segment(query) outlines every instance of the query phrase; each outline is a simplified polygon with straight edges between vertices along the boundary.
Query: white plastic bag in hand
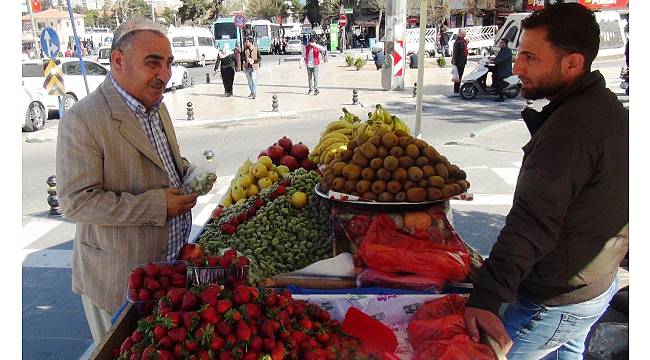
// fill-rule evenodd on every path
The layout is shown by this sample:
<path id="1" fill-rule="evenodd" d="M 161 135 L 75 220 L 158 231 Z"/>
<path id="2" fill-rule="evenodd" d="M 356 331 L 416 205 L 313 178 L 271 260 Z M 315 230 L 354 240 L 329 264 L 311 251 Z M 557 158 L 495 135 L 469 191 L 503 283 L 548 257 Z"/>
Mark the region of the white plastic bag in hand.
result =
<path id="1" fill-rule="evenodd" d="M 452 82 L 458 83 L 459 81 L 460 83 L 460 78 L 457 66 L 454 65 L 451 72 L 452 76 Z"/>
<path id="2" fill-rule="evenodd" d="M 205 195 L 212 189 L 213 185 L 217 178 L 216 172 L 205 165 L 201 166 L 190 164 L 182 185 L 182 188 L 185 193 L 198 193 L 200 196 Z"/>

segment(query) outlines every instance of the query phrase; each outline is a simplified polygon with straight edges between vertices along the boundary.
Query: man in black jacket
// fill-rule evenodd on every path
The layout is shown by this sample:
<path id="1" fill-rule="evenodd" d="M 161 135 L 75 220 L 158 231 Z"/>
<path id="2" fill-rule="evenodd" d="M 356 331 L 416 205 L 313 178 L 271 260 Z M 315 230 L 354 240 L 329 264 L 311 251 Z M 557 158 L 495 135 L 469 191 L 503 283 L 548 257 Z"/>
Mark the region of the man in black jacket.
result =
<path id="1" fill-rule="evenodd" d="M 454 93 L 460 93 L 460 86 L 465 66 L 467 62 L 468 53 L 467 42 L 465 39 L 466 31 L 464 30 L 460 30 L 459 37 L 455 40 L 453 48 L 453 52 L 452 56 L 451 63 L 457 67 L 459 76 L 459 82 L 454 82 Z"/>
<path id="2" fill-rule="evenodd" d="M 523 148 L 524 155 L 510 212 L 489 257 L 482 267 L 465 311 L 466 326 L 471 337 L 477 340 L 479 327 L 497 340 L 510 359 L 539 359 L 549 355 L 558 359 L 582 359 L 585 339 L 591 327 L 602 315 L 618 288 L 617 274 L 618 266 L 628 248 L 627 226 L 629 213 L 628 112 L 613 93 L 605 87 L 605 80 L 599 71 L 591 71 L 591 65 L 599 49 L 599 27 L 594 15 L 582 5 L 575 3 L 549 5 L 522 21 L 523 34 L 513 72 L 522 80 L 522 96 L 528 99 L 547 99 L 551 101 L 540 112 L 530 109 L 523 110 L 522 115 L 532 137 Z M 503 303 L 509 303 L 500 320 L 499 311 Z"/>
<path id="3" fill-rule="evenodd" d="M 499 52 L 492 62 L 495 66 L 492 75 L 492 84 L 496 89 L 498 97 L 493 101 L 498 102 L 504 102 L 503 91 L 503 79 L 512 75 L 512 53 L 508 46 L 508 39 L 502 38 L 499 42 L 500 51 Z"/>

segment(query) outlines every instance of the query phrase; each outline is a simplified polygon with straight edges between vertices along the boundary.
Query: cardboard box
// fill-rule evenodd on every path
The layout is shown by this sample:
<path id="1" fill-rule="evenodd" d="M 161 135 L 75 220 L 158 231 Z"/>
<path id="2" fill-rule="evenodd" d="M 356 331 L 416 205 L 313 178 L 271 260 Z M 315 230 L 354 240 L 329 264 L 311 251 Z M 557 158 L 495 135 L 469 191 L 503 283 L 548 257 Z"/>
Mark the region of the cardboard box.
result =
<path id="1" fill-rule="evenodd" d="M 132 332 L 136 329 L 138 320 L 138 312 L 136 308 L 133 304 L 129 303 L 124 309 L 118 318 L 102 341 L 94 350 L 89 359 L 94 360 L 110 360 L 114 359 L 113 352 L 113 348 L 119 348 L 126 337 L 131 335 Z"/>

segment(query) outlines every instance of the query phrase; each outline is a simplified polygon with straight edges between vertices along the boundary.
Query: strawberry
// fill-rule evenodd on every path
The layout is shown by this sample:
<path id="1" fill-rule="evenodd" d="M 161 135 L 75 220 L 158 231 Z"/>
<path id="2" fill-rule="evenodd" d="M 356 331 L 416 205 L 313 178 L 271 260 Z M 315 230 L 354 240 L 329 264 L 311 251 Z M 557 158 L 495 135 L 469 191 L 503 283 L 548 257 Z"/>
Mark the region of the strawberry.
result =
<path id="1" fill-rule="evenodd" d="M 132 274 L 135 274 L 140 277 L 144 278 L 145 275 L 146 277 L 146 272 L 144 268 L 142 267 L 137 267 L 132 270 Z"/>
<path id="2" fill-rule="evenodd" d="M 227 235 L 231 235 L 235 233 L 237 231 L 237 227 L 231 223 L 223 223 L 220 228 L 223 234 Z"/>
<path id="3" fill-rule="evenodd" d="M 251 335 L 251 331 L 247 324 L 243 321 L 237 321 L 235 325 L 235 330 L 236 336 L 239 340 L 243 341 L 247 341 L 250 339 Z"/>
<path id="4" fill-rule="evenodd" d="M 181 326 L 179 327 L 174 327 L 168 330 L 167 334 L 171 339 L 173 341 L 176 343 L 182 343 L 185 339 L 187 335 L 187 329 Z"/>
<path id="5" fill-rule="evenodd" d="M 282 329 L 284 330 L 280 330 L 279 335 L 280 340 L 285 341 L 289 339 L 290 337 L 291 336 L 289 331 Z"/>
<path id="6" fill-rule="evenodd" d="M 218 266 L 219 261 L 220 257 L 218 256 L 207 256 L 206 259 L 206 261 L 209 267 L 214 267 Z"/>
<path id="7" fill-rule="evenodd" d="M 217 332 L 221 335 L 226 336 L 232 332 L 232 328 L 231 327 L 227 322 L 222 320 L 218 323 L 216 328 Z"/>
<path id="8" fill-rule="evenodd" d="M 175 265 L 174 266 L 175 271 L 180 274 L 184 276 L 186 275 L 187 271 L 187 266 L 185 262 L 180 262 Z"/>
<path id="9" fill-rule="evenodd" d="M 183 314 L 183 326 L 187 328 L 189 331 L 193 331 L 196 326 L 200 323 L 200 317 L 197 312 L 192 311 L 188 311 Z"/>
<path id="10" fill-rule="evenodd" d="M 145 265 L 145 271 L 146 275 L 150 277 L 154 277 L 158 275 L 160 271 L 160 267 L 156 264 L 152 263 L 149 263 Z"/>
<path id="11" fill-rule="evenodd" d="M 307 331 L 309 331 L 313 329 L 313 324 L 311 320 L 307 317 L 303 317 L 300 321 L 300 326 L 306 330 Z"/>
<path id="12" fill-rule="evenodd" d="M 184 293 L 181 308 L 181 310 L 188 311 L 195 310 L 198 306 L 198 300 L 196 296 L 193 292 L 189 291 L 188 291 Z"/>
<path id="13" fill-rule="evenodd" d="M 132 337 L 127 337 L 123 342 L 120 347 L 120 353 L 123 354 L 127 353 L 133 346 L 134 342 L 131 338 Z"/>
<path id="14" fill-rule="evenodd" d="M 316 340 L 320 343 L 324 345 L 328 343 L 330 339 L 330 334 L 324 331 L 322 331 L 316 334 Z"/>
<path id="15" fill-rule="evenodd" d="M 239 225 L 239 220 L 238 216 L 233 216 L 229 221 L 228 223 L 233 226 L 236 227 Z"/>
<path id="16" fill-rule="evenodd" d="M 161 276 L 158 280 L 161 289 L 162 289 L 166 290 L 171 287 L 171 282 L 170 277 L 165 276 Z M 173 274 L 172 275 L 173 277 Z"/>
<path id="17" fill-rule="evenodd" d="M 140 342 L 143 338 L 143 333 L 136 330 L 132 332 L 131 338 L 133 343 L 135 344 Z"/>
<path id="18" fill-rule="evenodd" d="M 215 335 L 212 339 L 210 343 L 210 349 L 214 351 L 217 351 L 224 347 L 225 342 L 223 338 Z"/>
<path id="19" fill-rule="evenodd" d="M 291 334 L 291 338 L 295 340 L 297 342 L 295 343 L 301 344 L 307 337 L 307 336 L 304 332 L 295 330 Z"/>
<path id="20" fill-rule="evenodd" d="M 276 192 L 278 196 L 281 196 L 285 194 L 286 192 L 286 187 L 281 185 L 280 185 L 276 188 L 275 192 Z"/>
<path id="21" fill-rule="evenodd" d="M 159 289 L 154 292 L 153 297 L 154 300 L 157 301 L 164 297 L 166 293 L 165 294 L 165 290 L 161 289 Z"/>
<path id="22" fill-rule="evenodd" d="M 143 288 L 139 290 L 138 295 L 138 299 L 141 301 L 146 301 L 151 300 L 151 293 L 146 289 Z"/>
<path id="23" fill-rule="evenodd" d="M 234 359 L 231 351 L 223 351 L 219 353 L 219 357 L 218 360 L 232 360 Z"/>
<path id="24" fill-rule="evenodd" d="M 250 292 L 248 287 L 243 285 L 238 285 L 240 286 L 235 287 L 233 291 L 233 302 L 237 305 L 238 305 L 250 302 Z"/>
<path id="25" fill-rule="evenodd" d="M 255 208 L 259 210 L 259 209 L 265 205 L 264 202 L 264 200 L 260 198 L 257 198 L 254 203 Z"/>
<path id="26" fill-rule="evenodd" d="M 177 326 L 182 325 L 182 313 L 180 312 L 168 312 L 165 316 L 169 319 L 172 326 Z"/>
<path id="27" fill-rule="evenodd" d="M 225 337 L 225 347 L 228 348 L 233 348 L 237 343 L 237 339 L 234 334 L 230 334 Z"/>
<path id="28" fill-rule="evenodd" d="M 214 307 L 208 305 L 205 308 L 201 313 L 201 318 L 202 320 L 211 324 L 217 324 L 220 319 L 220 317 Z"/>
<path id="29" fill-rule="evenodd" d="M 232 304 L 229 299 L 228 301 L 227 299 L 225 300 L 218 300 L 216 304 L 216 309 L 217 313 L 222 314 L 226 313 L 227 311 L 231 309 L 232 305 Z"/>
<path id="30" fill-rule="evenodd" d="M 263 338 L 263 345 L 262 347 L 265 352 L 271 352 L 275 346 L 275 340 L 272 338 Z"/>
<path id="31" fill-rule="evenodd" d="M 226 268 L 228 268 L 230 265 L 232 261 L 232 258 L 223 256 L 223 257 L 220 258 L 219 262 L 219 266 Z"/>
<path id="32" fill-rule="evenodd" d="M 285 356 L 285 350 L 284 346 L 280 343 L 279 343 L 272 349 L 271 354 L 272 360 L 283 360 Z"/>
<path id="33" fill-rule="evenodd" d="M 253 207 L 250 207 L 246 212 L 249 218 L 251 218 L 255 216 L 257 212 L 257 208 Z"/>
<path id="34" fill-rule="evenodd" d="M 209 353 L 208 350 L 204 349 L 200 349 L 198 353 L 198 356 L 199 360 L 211 360 L 212 358 Z"/>
<path id="35" fill-rule="evenodd" d="M 203 304 L 208 304 L 212 306 L 216 306 L 217 304 L 218 298 L 221 292 L 221 290 L 219 286 L 215 285 L 210 285 L 202 290 L 200 294 L 200 298 Z"/>
<path id="36" fill-rule="evenodd" d="M 139 301 L 139 290 L 137 289 L 129 289 L 129 293 L 128 298 L 130 301 Z"/>
<path id="37" fill-rule="evenodd" d="M 154 360 L 157 356 L 156 352 L 157 354 L 156 348 L 152 345 L 148 345 L 143 351 L 141 357 L 141 359 Z"/>
<path id="38" fill-rule="evenodd" d="M 243 224 L 244 223 L 248 220 L 248 216 L 247 212 L 243 212 L 239 214 L 238 219 L 239 224 Z"/>
<path id="39" fill-rule="evenodd" d="M 176 273 L 172 275 L 171 280 L 171 284 L 173 287 L 180 288 L 185 288 L 186 284 L 186 275 L 184 274 Z"/>
<path id="40" fill-rule="evenodd" d="M 262 322 L 262 323 L 259 327 L 260 334 L 265 337 L 273 337 L 274 335 L 273 325 L 271 320 L 267 319 Z"/>
<path id="41" fill-rule="evenodd" d="M 250 264 L 250 260 L 245 256 L 241 256 L 237 258 L 236 262 L 237 266 L 242 267 L 249 266 Z"/>
<path id="42" fill-rule="evenodd" d="M 152 277 L 145 277 L 144 280 L 144 286 L 145 288 L 154 292 L 160 288 L 158 281 L 157 281 Z"/>
<path id="43" fill-rule="evenodd" d="M 180 305 L 182 301 L 184 295 L 187 290 L 184 288 L 170 288 L 167 293 L 167 297 L 172 304 L 175 305 Z"/>
<path id="44" fill-rule="evenodd" d="M 153 334 L 154 340 L 158 341 L 159 340 L 167 334 L 167 331 L 164 326 L 160 325 L 156 325 L 153 330 Z"/>
<path id="45" fill-rule="evenodd" d="M 143 282 L 143 277 L 139 275 L 134 271 L 134 273 L 133 271 L 129 277 L 128 284 L 128 286 L 132 289 L 138 289 L 142 286 Z"/>
<path id="46" fill-rule="evenodd" d="M 174 345 L 173 342 L 169 336 L 163 336 L 159 341 L 159 348 L 169 349 L 170 350 L 172 349 Z"/>
<path id="47" fill-rule="evenodd" d="M 160 277 L 171 277 L 176 271 L 175 267 L 172 265 L 165 265 L 161 267 L 160 272 Z"/>
<path id="48" fill-rule="evenodd" d="M 243 351 L 242 349 L 238 347 L 234 347 L 231 351 L 234 359 L 241 359 L 243 356 Z"/>
<path id="49" fill-rule="evenodd" d="M 188 338 L 188 339 L 185 340 L 184 344 L 185 348 L 188 352 L 193 353 L 197 350 L 198 346 L 198 345 L 195 341 Z"/>
<path id="50" fill-rule="evenodd" d="M 224 314 L 224 319 L 230 323 L 233 323 L 238 321 L 242 319 L 242 316 L 240 312 L 234 309 L 232 309 L 230 310 Z"/>
<path id="51" fill-rule="evenodd" d="M 248 351 L 250 352 L 245 353 L 243 359 L 244 360 L 257 360 L 259 356 L 256 352 L 252 351 Z"/>
<path id="52" fill-rule="evenodd" d="M 262 349 L 263 341 L 261 337 L 259 336 L 253 336 L 251 342 L 250 349 L 256 352 L 258 352 Z"/>
<path id="53" fill-rule="evenodd" d="M 157 359 L 160 360 L 174 360 L 174 354 L 171 352 L 167 350 L 158 350 L 157 355 L 158 355 Z"/>
<path id="54" fill-rule="evenodd" d="M 183 359 L 185 358 L 183 345 L 181 343 L 177 343 L 174 347 L 173 352 L 176 359 Z"/>

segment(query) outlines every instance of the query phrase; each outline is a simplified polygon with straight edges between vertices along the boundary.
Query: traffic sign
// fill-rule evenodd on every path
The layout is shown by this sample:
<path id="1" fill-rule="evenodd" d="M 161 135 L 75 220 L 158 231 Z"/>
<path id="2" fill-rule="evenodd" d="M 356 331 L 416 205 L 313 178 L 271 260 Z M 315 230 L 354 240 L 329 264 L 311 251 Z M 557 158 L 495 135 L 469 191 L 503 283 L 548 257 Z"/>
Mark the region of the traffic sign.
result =
<path id="1" fill-rule="evenodd" d="M 51 27 L 47 27 L 43 29 L 40 37 L 40 41 L 41 47 L 47 57 L 52 58 L 56 58 L 59 52 L 60 47 L 60 43 L 59 38 L 55 30 Z"/>
<path id="2" fill-rule="evenodd" d="M 347 16 L 343 14 L 339 16 L 339 25 L 342 26 L 346 26 L 347 24 Z"/>
<path id="3" fill-rule="evenodd" d="M 246 25 L 246 18 L 245 16 L 240 14 L 241 15 L 236 15 L 234 18 L 234 23 L 236 27 L 244 29 Z"/>
<path id="4" fill-rule="evenodd" d="M 392 54 L 393 56 L 393 76 L 399 77 L 403 76 L 404 60 L 404 40 L 395 40 L 394 43 L 394 49 Z"/>
<path id="5" fill-rule="evenodd" d="M 54 95 L 61 96 L 65 95 L 65 91 L 64 82 L 62 75 L 62 71 L 60 67 L 60 60 L 49 60 L 48 64 L 45 66 L 44 71 L 45 80 L 43 86 L 47 91 L 48 95 Z"/>

